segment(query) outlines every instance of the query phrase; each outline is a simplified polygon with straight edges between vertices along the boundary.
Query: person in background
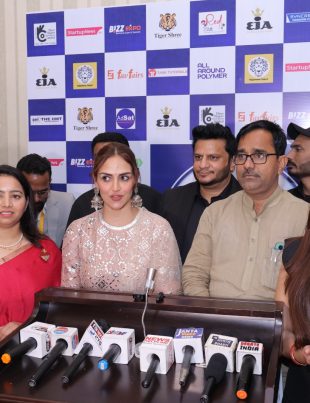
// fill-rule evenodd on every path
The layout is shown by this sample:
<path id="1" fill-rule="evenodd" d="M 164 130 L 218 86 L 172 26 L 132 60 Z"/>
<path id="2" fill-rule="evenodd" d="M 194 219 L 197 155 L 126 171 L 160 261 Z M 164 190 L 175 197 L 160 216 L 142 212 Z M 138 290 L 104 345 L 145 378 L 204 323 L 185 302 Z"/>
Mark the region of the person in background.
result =
<path id="1" fill-rule="evenodd" d="M 60 248 L 61 246 L 67 222 L 72 205 L 74 201 L 74 197 L 71 193 L 55 191 L 50 189 L 51 179 L 52 174 L 51 165 L 48 159 L 37 154 L 29 154 L 20 159 L 16 167 L 24 174 L 30 185 L 34 196 L 35 206 L 35 210 L 39 231 L 50 237 Z"/>
<path id="2" fill-rule="evenodd" d="M 96 190 L 96 186 L 94 188 L 84 193 L 77 198 L 72 207 L 68 220 L 67 227 L 75 220 L 90 214 L 96 210 L 102 208 L 102 200 Z M 161 194 L 154 189 L 144 184 L 138 183 L 137 188 L 137 194 L 139 194 L 143 201 L 143 205 L 150 211 L 159 214 L 160 210 L 160 206 Z M 120 133 L 114 132 L 103 132 L 105 133 L 100 133 L 93 138 L 91 145 L 92 154 L 94 159 L 101 148 L 112 142 L 116 142 L 127 145 L 129 148 L 129 143 L 126 137 Z"/>
<path id="3" fill-rule="evenodd" d="M 283 344 L 282 347 L 283 355 L 291 360 L 289 365 L 283 399 L 283 403 L 309 403 L 310 399 L 310 216 L 309 214 L 306 232 L 303 237 L 286 240 L 283 255 L 283 265 L 280 270 L 275 299 L 284 302 L 284 325 L 282 339 Z"/>
<path id="4" fill-rule="evenodd" d="M 192 144 L 194 157 L 193 170 L 196 181 L 191 183 L 168 190 L 163 194 L 162 201 L 162 210 L 161 215 L 168 220 L 174 231 L 179 247 L 183 264 L 190 248 L 201 216 L 205 208 L 217 201 L 224 199 L 242 188 L 232 174 L 234 170 L 233 156 L 236 149 L 236 140 L 229 127 L 225 127 L 218 123 L 212 124 L 204 126 L 197 126 L 192 131 L 193 140 Z"/>
<path id="5" fill-rule="evenodd" d="M 291 149 L 287 155 L 288 159 L 287 169 L 289 173 L 300 181 L 299 185 L 288 191 L 293 195 L 304 200 L 305 201 L 310 202 L 310 128 L 305 129 L 293 123 L 290 123 L 287 129 L 287 133 L 289 138 L 294 140 L 291 146 Z"/>
<path id="6" fill-rule="evenodd" d="M 35 221 L 33 199 L 31 189 L 25 177 L 16 168 L 6 165 L 0 165 L 0 341 L 10 333 L 30 316 L 34 307 L 34 293 L 46 287 L 55 287 L 60 285 L 61 265 L 61 253 L 53 241 L 39 233 Z"/>
<path id="7" fill-rule="evenodd" d="M 142 199 L 135 192 L 138 183 L 139 173 L 134 154 L 127 145 L 112 141 L 97 153 L 94 163 L 93 176 L 94 183 L 103 201 L 102 209 L 72 222 L 68 228 L 64 237 L 63 250 L 62 287 L 82 288 L 114 292 L 144 293 L 145 282 L 148 268 L 158 269 L 155 279 L 155 292 L 161 291 L 165 293 L 179 294 L 181 290 L 180 275 L 181 263 L 177 243 L 173 232 L 169 224 L 165 219 L 141 206 Z"/>
<path id="8" fill-rule="evenodd" d="M 182 271 L 183 292 L 188 295 L 227 298 L 273 300 L 280 266 L 284 240 L 289 237 L 303 235 L 309 211 L 309 205 L 280 188 L 278 184 L 279 176 L 285 168 L 287 159 L 284 154 L 286 149 L 286 136 L 280 126 L 267 120 L 260 120 L 244 126 L 239 132 L 237 138 L 237 151 L 234 158 L 238 180 L 243 190 L 213 204 L 205 210 L 201 217 L 195 237 Z"/>

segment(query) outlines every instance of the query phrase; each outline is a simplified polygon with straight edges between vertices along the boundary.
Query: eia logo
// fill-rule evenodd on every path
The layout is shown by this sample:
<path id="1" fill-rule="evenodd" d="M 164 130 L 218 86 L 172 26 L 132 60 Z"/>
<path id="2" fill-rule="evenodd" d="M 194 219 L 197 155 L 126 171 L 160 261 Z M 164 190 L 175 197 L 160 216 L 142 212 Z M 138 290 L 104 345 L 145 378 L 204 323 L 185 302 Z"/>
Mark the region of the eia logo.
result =
<path id="1" fill-rule="evenodd" d="M 250 31 L 256 30 L 254 31 L 265 30 L 269 30 L 273 28 L 270 23 L 271 22 L 262 20 L 262 15 L 264 12 L 265 11 L 258 8 L 255 9 L 257 10 L 252 11 L 252 13 L 254 17 L 254 21 L 252 22 L 248 22 L 246 26 L 246 29 Z"/>
<path id="2" fill-rule="evenodd" d="M 180 125 L 177 120 L 178 119 L 171 119 L 170 116 L 172 109 L 165 107 L 166 108 L 162 109 L 161 110 L 163 116 L 162 119 L 158 119 L 156 122 L 156 126 L 161 128 L 174 127 L 180 127 Z"/>
<path id="3" fill-rule="evenodd" d="M 36 82 L 36 86 L 40 87 L 44 87 L 55 86 L 57 85 L 54 79 L 52 78 L 48 78 L 48 73 L 49 71 L 50 70 L 45 67 L 41 68 L 43 69 L 40 69 L 41 74 L 41 78 L 37 79 Z"/>

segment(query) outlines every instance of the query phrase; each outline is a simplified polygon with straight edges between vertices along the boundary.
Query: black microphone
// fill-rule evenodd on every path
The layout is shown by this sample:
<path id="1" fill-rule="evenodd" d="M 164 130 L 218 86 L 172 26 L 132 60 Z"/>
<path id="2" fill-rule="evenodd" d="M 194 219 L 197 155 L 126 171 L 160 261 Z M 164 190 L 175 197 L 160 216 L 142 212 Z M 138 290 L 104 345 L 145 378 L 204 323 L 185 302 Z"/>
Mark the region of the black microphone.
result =
<path id="1" fill-rule="evenodd" d="M 28 338 L 28 339 L 18 345 L 2 355 L 1 360 L 3 364 L 7 364 L 11 363 L 12 359 L 15 358 L 19 357 L 28 352 L 31 350 L 35 349 L 37 346 L 37 342 L 35 338 L 31 337 Z"/>
<path id="2" fill-rule="evenodd" d="M 236 394 L 237 398 L 243 400 L 247 398 L 248 396 L 248 391 L 251 381 L 252 376 L 256 362 L 256 358 L 252 355 L 248 354 L 243 356 L 240 372 L 237 383 L 236 390 Z"/>
<path id="3" fill-rule="evenodd" d="M 62 381 L 64 384 L 69 383 L 74 374 L 75 374 L 82 363 L 93 349 L 93 345 L 89 343 L 85 343 L 80 351 L 72 362 L 67 369 L 62 377 Z"/>
<path id="4" fill-rule="evenodd" d="M 56 342 L 55 346 L 51 349 L 49 354 L 44 358 L 42 363 L 39 367 L 35 374 L 32 376 L 28 382 L 29 387 L 35 387 L 39 381 L 54 363 L 62 354 L 68 347 L 68 343 L 64 340 L 59 338 Z"/>
<path id="5" fill-rule="evenodd" d="M 98 368 L 103 371 L 108 370 L 111 365 L 116 358 L 120 355 L 121 351 L 121 347 L 117 344 L 113 343 L 115 344 L 111 344 L 108 350 L 98 362 Z"/>
<path id="6" fill-rule="evenodd" d="M 223 354 L 219 353 L 214 353 L 211 357 L 207 366 L 205 370 L 205 377 L 206 381 L 203 393 L 200 399 L 200 403 L 208 403 L 212 392 L 215 386 L 221 382 L 225 374 L 227 365 L 227 358 Z"/>
<path id="7" fill-rule="evenodd" d="M 151 383 L 156 370 L 159 363 L 160 363 L 160 359 L 159 358 L 156 354 L 152 354 L 151 359 L 151 361 L 147 370 L 144 380 L 142 381 L 142 385 L 144 388 L 148 388 L 149 387 Z"/>
<path id="8" fill-rule="evenodd" d="M 180 386 L 184 386 L 188 377 L 190 369 L 191 361 L 192 357 L 194 353 L 194 349 L 192 346 L 188 345 L 186 345 L 184 349 L 184 355 L 181 367 L 179 382 Z"/>

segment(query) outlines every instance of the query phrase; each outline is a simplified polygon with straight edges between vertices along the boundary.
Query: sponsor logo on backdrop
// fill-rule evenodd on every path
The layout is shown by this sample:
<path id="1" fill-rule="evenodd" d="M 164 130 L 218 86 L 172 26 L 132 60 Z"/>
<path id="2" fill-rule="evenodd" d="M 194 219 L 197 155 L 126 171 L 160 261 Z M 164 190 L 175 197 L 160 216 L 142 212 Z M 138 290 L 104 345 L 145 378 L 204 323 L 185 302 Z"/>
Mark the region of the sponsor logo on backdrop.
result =
<path id="1" fill-rule="evenodd" d="M 142 30 L 142 26 L 140 25 L 134 25 L 130 24 L 128 25 L 110 25 L 108 30 L 109 34 L 121 35 L 128 34 L 140 34 Z"/>
<path id="2" fill-rule="evenodd" d="M 310 120 L 310 112 L 304 111 L 289 111 L 288 114 L 287 119 L 292 120 Z"/>
<path id="3" fill-rule="evenodd" d="M 111 80 L 132 79 L 140 79 L 144 77 L 144 73 L 142 72 L 134 71 L 132 68 L 128 70 L 117 69 L 119 70 L 109 69 L 107 71 L 107 79 Z"/>
<path id="4" fill-rule="evenodd" d="M 88 63 L 73 63 L 73 88 L 76 89 L 96 89 L 97 87 L 97 63 L 95 62 L 92 62 Z"/>
<path id="5" fill-rule="evenodd" d="M 50 162 L 52 167 L 59 167 L 64 165 L 64 159 L 62 158 L 48 158 L 49 162 Z"/>
<path id="6" fill-rule="evenodd" d="M 263 55 L 245 55 L 245 83 L 273 83 L 273 54 L 265 54 Z"/>
<path id="7" fill-rule="evenodd" d="M 219 123 L 223 125 L 225 125 L 225 105 L 215 105 L 201 106 L 200 104 L 199 109 L 199 124 L 201 125 L 205 125 L 211 123 Z"/>
<path id="8" fill-rule="evenodd" d="M 136 109 L 134 108 L 116 108 L 116 129 L 135 129 L 136 127 Z"/>
<path id="9" fill-rule="evenodd" d="M 64 116 L 62 115 L 31 115 L 30 118 L 30 125 L 33 126 L 37 126 L 44 125 L 42 126 L 51 125 L 63 125 L 64 123 Z"/>
<path id="10" fill-rule="evenodd" d="M 289 63 L 285 64 L 285 72 L 305 72 L 310 71 L 310 63 L 308 62 L 305 62 L 301 63 Z"/>
<path id="11" fill-rule="evenodd" d="M 255 111 L 247 112 L 241 111 L 237 113 L 238 118 L 238 122 L 252 122 L 260 120 L 267 120 L 273 122 L 279 122 L 280 117 L 279 115 L 275 115 L 271 113 L 266 111 L 264 112 L 253 112 Z"/>
<path id="12" fill-rule="evenodd" d="M 36 82 L 36 86 L 39 87 L 46 87 L 50 86 L 54 87 L 57 85 L 54 79 L 53 78 L 49 78 L 48 75 L 49 69 L 45 67 L 41 68 L 43 69 L 40 69 L 41 74 L 41 78 L 37 79 Z"/>
<path id="13" fill-rule="evenodd" d="M 78 36 L 90 36 L 97 35 L 102 33 L 103 27 L 101 26 L 97 27 L 92 27 L 74 28 L 70 28 L 66 29 L 66 35 L 67 37 Z"/>
<path id="14" fill-rule="evenodd" d="M 82 108 L 78 108 L 77 120 L 81 122 L 84 125 L 82 126 L 73 125 L 74 130 L 79 131 L 98 131 L 98 127 L 96 126 L 91 126 L 87 124 L 93 120 L 93 115 L 92 108 L 84 107 Z"/>
<path id="15" fill-rule="evenodd" d="M 166 13 L 164 14 L 160 14 L 159 24 L 159 28 L 161 28 L 161 30 L 167 32 L 165 33 L 154 33 L 154 37 L 158 39 L 173 38 L 180 38 L 182 37 L 182 33 L 174 33 L 170 31 L 174 30 L 177 25 L 176 13 Z"/>
<path id="16" fill-rule="evenodd" d="M 287 13 L 286 16 L 286 23 L 301 23 L 310 22 L 310 12 L 299 12 L 297 13 Z"/>
<path id="17" fill-rule="evenodd" d="M 93 167 L 93 161 L 92 159 L 78 158 L 71 158 L 70 162 L 70 166 L 74 166 L 80 168 L 86 168 Z"/>
<path id="18" fill-rule="evenodd" d="M 255 31 L 270 30 L 273 28 L 271 25 L 270 21 L 267 21 L 262 19 L 262 15 L 264 12 L 265 11 L 258 8 L 254 9 L 256 10 L 252 10 L 252 13 L 254 17 L 254 21 L 247 22 L 246 27 L 247 30 L 251 31 Z"/>
<path id="19" fill-rule="evenodd" d="M 176 67 L 174 68 L 149 68 L 148 71 L 148 78 L 171 77 L 175 77 L 188 76 L 188 68 L 186 67 Z"/>
<path id="20" fill-rule="evenodd" d="M 158 119 L 157 118 L 156 125 L 157 127 L 164 128 L 176 127 L 180 127 L 180 125 L 177 120 L 178 119 L 171 118 L 171 113 L 172 109 L 166 106 L 162 109 L 161 110 L 162 114 L 162 118 Z"/>
<path id="21" fill-rule="evenodd" d="M 201 79 L 205 80 L 212 79 L 222 79 L 227 78 L 226 68 L 224 67 L 220 67 L 210 66 L 206 63 L 201 62 L 197 64 L 197 79 Z"/>
<path id="22" fill-rule="evenodd" d="M 34 24 L 34 46 L 42 46 L 57 45 L 57 33 L 56 22 L 49 22 L 51 23 Z"/>
<path id="23" fill-rule="evenodd" d="M 213 11 L 211 12 L 199 12 L 198 18 L 199 36 L 212 35 L 218 35 L 227 33 L 227 16 L 226 11 Z"/>

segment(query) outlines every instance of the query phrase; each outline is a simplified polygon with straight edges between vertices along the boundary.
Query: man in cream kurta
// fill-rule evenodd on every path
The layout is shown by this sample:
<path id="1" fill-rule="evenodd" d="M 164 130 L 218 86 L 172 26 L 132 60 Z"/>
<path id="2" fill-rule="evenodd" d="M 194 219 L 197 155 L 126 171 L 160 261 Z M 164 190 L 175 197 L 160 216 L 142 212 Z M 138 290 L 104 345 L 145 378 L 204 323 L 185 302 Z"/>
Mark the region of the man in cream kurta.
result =
<path id="1" fill-rule="evenodd" d="M 279 270 L 282 260 L 282 251 L 285 238 L 303 235 L 309 212 L 309 205 L 303 201 L 296 198 L 278 187 L 278 178 L 287 161 L 284 155 L 286 146 L 285 135 L 279 125 L 266 121 L 259 121 L 250 124 L 241 129 L 237 138 L 238 146 L 235 158 L 238 179 L 243 189 L 228 198 L 210 206 L 202 215 L 193 243 L 183 268 L 182 280 L 184 293 L 188 295 L 219 297 L 224 298 L 273 299 Z"/>

